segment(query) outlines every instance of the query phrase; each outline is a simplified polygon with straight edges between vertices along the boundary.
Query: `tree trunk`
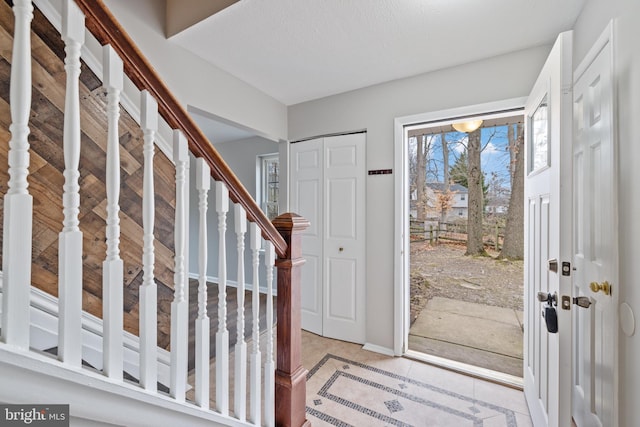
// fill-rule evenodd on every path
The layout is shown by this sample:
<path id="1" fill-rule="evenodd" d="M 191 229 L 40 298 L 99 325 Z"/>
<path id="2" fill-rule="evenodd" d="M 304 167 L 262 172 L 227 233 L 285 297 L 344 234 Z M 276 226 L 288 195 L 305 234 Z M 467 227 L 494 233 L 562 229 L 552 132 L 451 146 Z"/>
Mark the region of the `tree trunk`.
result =
<path id="1" fill-rule="evenodd" d="M 507 218 L 505 229 L 504 243 L 499 258 L 518 259 L 523 259 L 524 251 L 524 149 L 523 124 L 517 124 L 517 137 L 513 145 L 515 153 L 515 163 L 514 172 L 512 178 L 512 185 Z M 510 140 L 510 147 L 512 145 Z"/>
<path id="2" fill-rule="evenodd" d="M 508 125 L 508 146 L 510 157 L 509 169 L 510 175 L 510 180 L 513 187 L 513 179 L 514 177 L 517 158 L 517 153 L 518 149 L 517 146 L 518 140 L 514 134 L 514 129 L 513 125 Z"/>
<path id="3" fill-rule="evenodd" d="M 468 234 L 466 255 L 481 255 L 485 254 L 483 242 L 483 194 L 482 183 L 481 160 L 481 128 L 468 134 L 468 211 Z"/>
<path id="4" fill-rule="evenodd" d="M 416 203 L 416 216 L 418 221 L 424 221 L 425 217 L 426 205 L 425 207 L 426 200 L 425 189 L 426 169 L 424 149 L 426 135 L 417 136 L 416 175 L 416 194 L 417 198 Z"/>
<path id="5" fill-rule="evenodd" d="M 443 158 L 443 166 L 444 170 L 443 181 L 444 185 L 443 192 L 446 197 L 450 191 L 449 164 L 448 158 L 449 154 L 448 145 L 446 140 L 446 136 L 445 132 L 440 132 L 441 139 Z M 446 222 L 447 213 L 448 209 L 442 209 L 441 216 L 441 221 L 442 223 Z"/>

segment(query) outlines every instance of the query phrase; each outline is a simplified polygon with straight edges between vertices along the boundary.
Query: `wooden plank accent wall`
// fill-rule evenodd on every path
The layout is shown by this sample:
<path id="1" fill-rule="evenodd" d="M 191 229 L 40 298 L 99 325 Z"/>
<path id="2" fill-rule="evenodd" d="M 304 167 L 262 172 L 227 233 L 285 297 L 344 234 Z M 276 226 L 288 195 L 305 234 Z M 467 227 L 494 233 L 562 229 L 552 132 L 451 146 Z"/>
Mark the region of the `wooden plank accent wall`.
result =
<path id="1" fill-rule="evenodd" d="M 33 61 L 33 91 L 30 127 L 31 159 L 29 181 L 29 190 L 34 198 L 33 245 L 33 285 L 57 297 L 58 275 L 58 261 L 57 256 L 58 234 L 62 227 L 62 192 L 64 167 L 62 141 L 65 77 L 64 66 L 64 46 L 59 33 L 36 8 L 32 28 Z M 80 88 L 82 137 L 80 168 L 81 201 L 80 228 L 84 234 L 83 273 L 83 309 L 98 317 L 102 317 L 102 263 L 106 254 L 105 233 L 106 205 L 105 177 L 107 136 L 106 93 L 97 77 L 82 63 Z M 122 109 L 120 124 L 122 182 L 120 206 L 122 231 L 120 248 L 124 264 L 124 325 L 126 330 L 138 335 L 138 289 L 142 281 L 142 178 L 143 174 L 142 133 L 138 124 Z M 156 242 L 156 263 L 155 274 L 158 285 L 158 345 L 169 349 L 170 323 L 170 306 L 173 296 L 173 263 L 174 241 L 173 230 L 175 199 L 175 170 L 171 161 L 158 149 L 155 156 L 156 210 L 155 234 Z M 8 178 L 8 143 L 10 138 L 9 83 L 10 79 L 13 26 L 13 14 L 10 0 L 0 1 L 0 197 L 6 193 Z"/>

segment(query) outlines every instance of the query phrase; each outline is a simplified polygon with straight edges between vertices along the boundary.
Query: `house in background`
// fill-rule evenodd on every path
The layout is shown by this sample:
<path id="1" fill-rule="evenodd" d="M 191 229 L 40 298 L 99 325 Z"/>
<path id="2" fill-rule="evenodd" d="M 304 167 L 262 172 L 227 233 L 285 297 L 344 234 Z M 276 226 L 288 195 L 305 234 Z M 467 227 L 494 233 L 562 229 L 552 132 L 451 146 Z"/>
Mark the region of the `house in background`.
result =
<path id="1" fill-rule="evenodd" d="M 508 205 L 509 201 L 508 198 L 500 197 L 502 198 L 493 198 L 488 201 L 485 207 L 485 214 L 502 215 L 506 215 L 508 211 Z"/>
<path id="2" fill-rule="evenodd" d="M 502 187 L 502 186 L 497 188 L 490 186 L 485 198 L 486 203 L 484 207 L 485 213 L 491 215 L 505 216 L 508 211 L 510 199 L 510 188 Z"/>
<path id="3" fill-rule="evenodd" d="M 459 219 L 466 219 L 468 216 L 468 189 L 461 184 L 450 184 L 449 189 L 451 196 L 450 204 L 445 220 L 448 221 Z M 429 218 L 441 219 L 441 208 L 438 204 L 445 189 L 443 183 L 438 183 L 432 182 L 426 184 L 427 190 L 427 209 Z"/>
<path id="4" fill-rule="evenodd" d="M 628 334 L 616 329 L 611 330 L 611 345 L 618 349 L 616 400 L 609 409 L 615 411 L 619 426 L 640 424 L 640 410 L 634 396 L 640 395 L 640 373 L 636 361 L 640 359 L 640 337 L 635 330 L 640 308 L 640 287 L 636 286 L 640 265 L 636 260 L 640 229 L 634 213 L 640 211 L 640 196 L 635 183 L 640 182 L 640 170 L 636 163 L 640 156 L 635 117 L 640 117 L 640 51 L 636 48 L 639 37 L 640 3 L 633 0 L 579 0 L 561 3 L 578 7 L 565 23 L 548 19 L 530 23 L 509 18 L 521 4 L 497 3 L 496 10 L 486 7 L 490 13 L 504 12 L 503 22 L 517 25 L 512 33 L 471 49 L 462 48 L 476 36 L 446 32 L 448 38 L 458 49 L 440 49 L 445 57 L 455 51 L 465 51 L 466 58 L 409 75 L 399 73 L 384 81 L 362 80 L 362 85 L 337 88 L 333 91 L 311 93 L 302 98 L 286 93 L 276 97 L 269 84 L 262 85 L 250 73 L 282 80 L 284 86 L 315 88 L 314 82 L 283 78 L 273 64 L 255 64 L 236 71 L 229 63 L 215 65 L 187 47 L 214 42 L 238 56 L 251 56 L 231 44 L 241 41 L 261 41 L 265 30 L 256 25 L 239 25 L 223 22 L 226 11 L 217 16 L 207 16 L 195 22 L 207 20 L 224 33 L 230 27 L 242 32 L 242 37 L 202 37 L 197 24 L 167 39 L 166 33 L 167 5 L 180 6 L 180 1 L 143 0 L 132 2 L 105 0 L 107 6 L 128 32 L 180 102 L 195 116 L 214 122 L 223 122 L 246 132 L 241 139 L 228 139 L 227 156 L 235 156 L 239 163 L 249 162 L 251 166 L 241 179 L 249 191 L 256 194 L 256 157 L 278 151 L 282 162 L 287 163 L 289 141 L 300 141 L 318 136 L 366 129 L 366 170 L 391 172 L 366 175 L 366 203 L 364 207 L 367 239 L 365 260 L 367 283 L 365 323 L 367 348 L 398 355 L 399 339 L 393 325 L 400 314 L 393 302 L 400 299 L 393 286 L 396 281 L 394 254 L 398 252 L 394 224 L 397 187 L 394 157 L 394 120 L 399 117 L 527 96 L 551 49 L 552 38 L 537 39 L 523 47 L 507 43 L 535 25 L 549 26 L 554 35 L 566 30 L 574 30 L 572 51 L 575 67 L 585 56 L 609 22 L 613 20 L 615 103 L 618 169 L 616 175 L 620 197 L 617 203 L 619 239 L 619 284 L 614 285 L 627 322 L 633 326 Z M 286 164 L 280 164 L 280 212 L 288 212 L 288 182 Z M 280 40 L 296 39 L 296 15 L 281 17 L 279 26 L 291 31 Z M 324 61 L 339 66 L 348 59 L 325 45 Z M 383 46 L 390 34 L 380 32 L 374 42 L 363 42 L 361 48 Z M 265 13 L 257 2 L 240 2 L 234 6 L 247 10 L 254 7 L 258 16 Z M 262 51 L 273 56 L 283 48 L 279 45 L 257 43 Z M 393 61 L 380 61 L 378 57 L 368 69 L 380 68 Z M 548 16 L 553 18 L 565 11 L 558 5 Z M 502 44 L 497 51 L 485 51 L 485 46 Z M 190 244 L 195 245 L 197 232 L 192 228 Z M 238 154 L 234 141 L 241 141 L 243 153 Z M 354 73 L 359 80 L 366 75 L 366 70 Z M 320 29 L 316 34 L 317 40 L 325 40 Z M 272 145 L 266 150 L 259 145 L 267 141 Z M 321 54 L 314 44 L 306 49 Z M 321 24 L 328 25 L 333 19 L 326 18 Z M 216 142 L 217 135 L 213 132 L 209 138 Z M 468 22 L 483 21 L 473 16 Z M 493 31 L 478 31 L 484 36 Z M 195 274 L 195 263 L 189 270 Z"/>

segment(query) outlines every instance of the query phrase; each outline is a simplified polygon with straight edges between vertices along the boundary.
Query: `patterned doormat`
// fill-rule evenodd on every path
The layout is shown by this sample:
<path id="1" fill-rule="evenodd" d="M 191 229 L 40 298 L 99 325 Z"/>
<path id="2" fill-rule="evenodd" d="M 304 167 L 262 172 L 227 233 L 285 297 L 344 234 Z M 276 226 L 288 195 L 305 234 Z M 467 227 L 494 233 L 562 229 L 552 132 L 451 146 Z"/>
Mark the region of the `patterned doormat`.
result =
<path id="1" fill-rule="evenodd" d="M 412 426 L 417 427 L 432 426 L 479 427 L 500 426 L 517 427 L 516 415 L 513 410 L 444 389 L 413 378 L 409 378 L 362 363 L 327 353 L 307 374 L 307 413 L 313 426 L 330 425 L 343 427 L 354 426 Z"/>

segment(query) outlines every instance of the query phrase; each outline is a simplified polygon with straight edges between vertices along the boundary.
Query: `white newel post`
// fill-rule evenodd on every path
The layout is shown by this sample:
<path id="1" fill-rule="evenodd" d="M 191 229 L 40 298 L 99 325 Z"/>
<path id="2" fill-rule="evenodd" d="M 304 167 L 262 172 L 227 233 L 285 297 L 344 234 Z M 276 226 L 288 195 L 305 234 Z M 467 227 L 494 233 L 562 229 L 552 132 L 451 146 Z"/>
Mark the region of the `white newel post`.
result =
<path id="1" fill-rule="evenodd" d="M 186 256 L 188 225 L 186 212 L 188 201 L 187 174 L 187 164 L 189 160 L 188 142 L 185 136 L 180 130 L 174 130 L 173 155 L 176 168 L 175 243 L 174 299 L 171 304 L 171 359 L 170 390 L 171 396 L 180 402 L 185 402 L 186 384 L 188 365 L 188 303 L 184 294 L 188 291 L 186 287 Z"/>
<path id="2" fill-rule="evenodd" d="M 153 168 L 155 136 L 158 128 L 158 107 L 156 101 L 147 90 L 141 92 L 141 126 L 144 136 L 143 152 L 144 156 L 143 197 L 143 282 L 140 287 L 139 296 L 140 372 L 140 386 L 149 391 L 157 391 L 157 286 L 154 276 L 155 255 L 154 246 L 155 197 Z"/>
<path id="3" fill-rule="evenodd" d="M 120 240 L 119 198 L 120 192 L 120 149 L 118 128 L 120 109 L 120 94 L 123 88 L 123 63 L 111 46 L 105 44 L 103 48 L 104 86 L 107 91 L 107 107 L 108 125 L 106 163 L 106 183 L 107 205 L 106 236 L 107 252 L 103 267 L 103 370 L 106 376 L 122 381 L 123 374 L 123 262 L 120 256 L 119 244 Z"/>
<path id="4" fill-rule="evenodd" d="M 11 118 L 8 160 L 9 166 L 9 174 L 8 191 L 4 198 L 3 249 L 3 287 L 1 340 L 5 343 L 24 350 L 29 350 L 31 264 L 32 248 L 32 226 L 33 200 L 28 191 L 29 144 L 28 140 L 29 130 L 28 124 L 31 105 L 31 59 L 30 24 L 33 17 L 33 6 L 30 0 L 14 0 L 13 10 L 15 17 L 11 75 L 10 100 Z"/>
<path id="5" fill-rule="evenodd" d="M 218 306 L 218 330 L 216 334 L 216 408 L 222 415 L 228 415 L 229 409 L 229 353 L 229 336 L 227 325 L 226 288 L 227 283 L 226 258 L 226 215 L 229 209 L 229 198 L 227 186 L 222 182 L 216 182 L 216 208 L 218 215 L 219 247 L 218 256 L 218 274 L 219 278 L 218 289 L 219 293 Z"/>
<path id="6" fill-rule="evenodd" d="M 80 54 L 85 35 L 84 16 L 73 0 L 65 0 L 63 4 L 62 25 L 62 38 L 65 43 L 65 57 L 66 87 L 63 141 L 65 170 L 63 174 L 65 179 L 63 198 L 63 228 L 59 236 L 59 319 L 58 328 L 59 332 L 58 359 L 75 367 L 81 367 L 82 353 L 81 320 L 82 304 L 82 233 L 79 228 L 79 208 L 80 204 L 79 185 L 79 166 L 81 137 L 79 92 Z"/>
<path id="7" fill-rule="evenodd" d="M 196 403 L 201 407 L 209 409 L 210 372 L 210 320 L 207 314 L 207 304 L 208 300 L 207 287 L 207 270 L 208 242 L 207 225 L 208 195 L 211 179 L 210 168 L 203 158 L 197 158 L 196 163 L 196 187 L 199 197 L 199 255 L 198 259 L 199 275 L 198 300 L 198 316 L 196 320 L 196 356 L 195 394 Z"/>
<path id="8" fill-rule="evenodd" d="M 265 424 L 270 427 L 274 425 L 275 419 L 275 366 L 273 349 L 274 345 L 273 332 L 273 273 L 275 261 L 275 250 L 273 245 L 270 241 L 266 241 L 265 256 L 267 296 L 266 307 L 266 322 L 267 344 L 267 355 L 265 363 L 265 377 L 264 381 L 265 395 Z"/>
<path id="9" fill-rule="evenodd" d="M 235 230 L 237 238 L 237 257 L 238 261 L 237 270 L 237 337 L 235 347 L 235 369 L 234 400 L 234 412 L 236 417 L 242 421 L 246 421 L 246 392 L 247 370 L 247 347 L 244 336 L 245 326 L 245 317 L 244 313 L 245 305 L 245 290 L 244 251 L 245 245 L 244 240 L 247 229 L 246 212 L 240 204 L 234 205 L 234 216 Z"/>
<path id="10" fill-rule="evenodd" d="M 252 222 L 250 225 L 250 247 L 252 254 L 253 287 L 252 292 L 252 316 L 253 320 L 252 329 L 252 353 L 250 359 L 250 421 L 255 425 L 261 425 L 261 356 L 259 339 L 260 335 L 259 319 L 260 307 L 259 265 L 259 252 L 261 248 L 261 231 L 258 225 Z"/>

